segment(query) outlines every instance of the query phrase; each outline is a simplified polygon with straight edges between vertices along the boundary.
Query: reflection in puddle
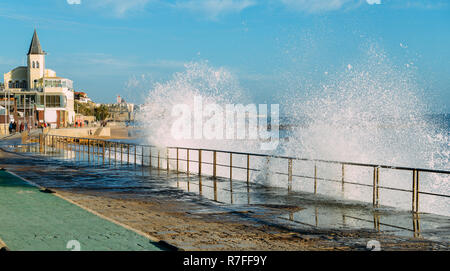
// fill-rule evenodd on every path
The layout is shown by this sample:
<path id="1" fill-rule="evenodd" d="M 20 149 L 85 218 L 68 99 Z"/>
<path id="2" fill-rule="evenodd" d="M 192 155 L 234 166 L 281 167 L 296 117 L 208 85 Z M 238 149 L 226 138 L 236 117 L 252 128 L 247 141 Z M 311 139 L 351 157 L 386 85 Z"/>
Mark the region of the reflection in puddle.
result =
<path id="1" fill-rule="evenodd" d="M 85 189 L 131 192 L 138 198 L 144 197 L 150 193 L 190 200 L 207 199 L 233 210 L 258 210 L 254 211 L 279 209 L 278 213 L 274 219 L 280 223 L 288 223 L 292 226 L 325 229 L 355 230 L 360 229 L 391 233 L 398 236 L 422 238 L 438 241 L 450 242 L 450 221 L 448 217 L 429 214 L 418 214 L 385 207 L 374 209 L 371 204 L 352 201 L 344 201 L 312 193 L 289 191 L 283 188 L 267 187 L 257 184 L 223 178 L 215 178 L 158 169 L 149 166 L 153 163 L 164 163 L 160 158 L 156 161 L 146 160 L 143 154 L 130 150 L 105 150 L 104 146 L 91 146 L 89 150 L 84 145 L 73 145 L 65 143 L 55 149 L 48 146 L 41 147 L 37 144 L 15 145 L 6 146 L 8 150 L 19 153 L 31 158 L 40 157 L 45 159 L 30 159 L 31 164 L 42 165 L 46 179 L 36 173 L 24 171 L 21 175 L 45 187 Z M 58 172 L 58 167 L 66 169 Z M 12 162 L 20 165 L 20 161 Z M 145 162 L 143 167 L 141 161 Z"/>

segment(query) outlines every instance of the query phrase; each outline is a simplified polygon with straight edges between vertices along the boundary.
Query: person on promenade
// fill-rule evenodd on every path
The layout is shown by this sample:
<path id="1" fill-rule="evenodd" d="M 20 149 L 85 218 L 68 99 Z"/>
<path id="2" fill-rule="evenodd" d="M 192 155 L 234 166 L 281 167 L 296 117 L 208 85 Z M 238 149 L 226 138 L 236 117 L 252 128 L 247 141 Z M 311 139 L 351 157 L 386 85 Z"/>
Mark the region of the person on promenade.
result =
<path id="1" fill-rule="evenodd" d="M 11 135 L 13 128 L 13 122 L 11 121 L 9 125 L 9 132 Z"/>

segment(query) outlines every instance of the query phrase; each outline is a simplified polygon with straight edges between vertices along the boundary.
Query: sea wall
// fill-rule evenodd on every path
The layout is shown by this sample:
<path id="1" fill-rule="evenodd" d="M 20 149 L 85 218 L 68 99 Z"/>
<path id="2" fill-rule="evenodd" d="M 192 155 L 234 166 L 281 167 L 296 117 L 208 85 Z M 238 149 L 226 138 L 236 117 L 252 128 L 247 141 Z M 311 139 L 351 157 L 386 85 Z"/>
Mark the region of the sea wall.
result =
<path id="1" fill-rule="evenodd" d="M 111 136 L 111 132 L 109 127 L 87 127 L 85 128 L 68 128 L 54 129 L 50 129 L 49 133 L 47 134 L 52 135 L 66 136 L 81 137 L 97 136 L 102 137 L 109 137 Z"/>

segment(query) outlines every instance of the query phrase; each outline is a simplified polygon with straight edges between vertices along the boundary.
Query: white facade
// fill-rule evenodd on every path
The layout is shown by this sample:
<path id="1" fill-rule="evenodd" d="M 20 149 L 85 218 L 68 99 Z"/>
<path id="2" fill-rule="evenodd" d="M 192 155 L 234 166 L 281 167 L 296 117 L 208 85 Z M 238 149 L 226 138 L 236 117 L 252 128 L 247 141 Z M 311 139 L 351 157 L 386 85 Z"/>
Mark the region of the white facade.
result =
<path id="1" fill-rule="evenodd" d="M 27 57 L 27 67 L 18 67 L 4 74 L 4 90 L 0 95 L 4 98 L 14 98 L 14 109 L 11 108 L 11 102 L 9 102 L 9 113 L 19 117 L 19 112 L 23 112 L 26 117 L 26 123 L 31 121 L 38 123 L 46 122 L 54 125 L 58 127 L 65 126 L 73 123 L 75 119 L 74 104 L 73 82 L 69 79 L 56 76 L 56 71 L 45 68 L 45 53 L 42 49 L 36 32 L 35 30 Z"/>

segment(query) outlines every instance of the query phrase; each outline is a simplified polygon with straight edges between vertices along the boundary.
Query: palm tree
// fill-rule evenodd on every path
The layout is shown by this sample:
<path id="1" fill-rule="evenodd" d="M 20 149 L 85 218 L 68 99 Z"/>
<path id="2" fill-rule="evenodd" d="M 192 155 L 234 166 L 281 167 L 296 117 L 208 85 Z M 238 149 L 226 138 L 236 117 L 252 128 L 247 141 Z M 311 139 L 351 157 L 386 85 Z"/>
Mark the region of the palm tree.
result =
<path id="1" fill-rule="evenodd" d="M 101 121 L 105 120 L 109 115 L 109 111 L 107 106 L 102 104 L 94 109 L 94 114 L 96 118 L 96 120 Z"/>

